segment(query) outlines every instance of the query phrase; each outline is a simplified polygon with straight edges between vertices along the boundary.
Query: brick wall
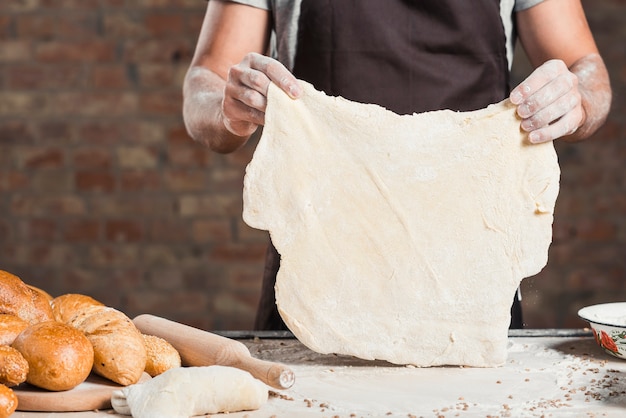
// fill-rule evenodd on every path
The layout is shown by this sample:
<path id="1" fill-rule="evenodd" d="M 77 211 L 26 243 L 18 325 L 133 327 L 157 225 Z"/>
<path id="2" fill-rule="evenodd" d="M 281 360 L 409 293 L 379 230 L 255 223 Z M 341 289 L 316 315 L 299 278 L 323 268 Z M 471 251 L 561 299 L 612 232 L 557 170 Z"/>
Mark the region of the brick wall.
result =
<path id="1" fill-rule="evenodd" d="M 244 167 L 252 155 L 254 142 L 233 155 L 219 156 L 192 142 L 186 135 L 181 118 L 181 84 L 197 38 L 206 3 L 200 0 L 102 0 L 16 0 L 0 2 L 0 268 L 14 273 L 55 295 L 70 292 L 86 293 L 133 316 L 148 311 L 208 329 L 245 329 L 251 327 L 258 295 L 267 236 L 246 226 L 241 219 L 241 192 Z M 616 97 L 609 121 L 593 141 L 577 145 L 557 144 L 563 173 L 549 266 L 535 278 L 524 281 L 524 290 L 527 325 L 534 327 L 581 326 L 574 313 L 585 304 L 613 300 L 626 300 L 626 183 L 623 169 L 626 158 L 624 92 L 626 78 L 625 33 L 626 4 L 617 0 L 586 1 L 590 22 L 611 70 Z"/>

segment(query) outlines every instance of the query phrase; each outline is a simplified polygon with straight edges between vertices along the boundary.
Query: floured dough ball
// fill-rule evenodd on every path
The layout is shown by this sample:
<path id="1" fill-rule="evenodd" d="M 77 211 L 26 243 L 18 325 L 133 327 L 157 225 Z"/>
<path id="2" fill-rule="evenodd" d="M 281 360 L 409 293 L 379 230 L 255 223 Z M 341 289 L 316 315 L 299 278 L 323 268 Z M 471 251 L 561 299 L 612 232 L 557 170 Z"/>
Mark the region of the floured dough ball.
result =
<path id="1" fill-rule="evenodd" d="M 29 369 L 28 363 L 21 353 L 13 347 L 7 346 L 0 346 L 0 384 L 3 384 L 9 387 L 18 385 L 26 381 Z"/>
<path id="2" fill-rule="evenodd" d="M 16 394 L 11 389 L 4 385 L 0 385 L 0 418 L 6 418 L 12 415 L 15 411 L 18 405 L 18 399 Z"/>
<path id="3" fill-rule="evenodd" d="M 156 376 L 170 369 L 181 366 L 181 360 L 180 355 L 176 349 L 167 341 L 159 337 L 151 335 L 145 335 L 144 333 L 143 337 L 146 348 L 147 356 L 147 360 L 145 370 L 152 377 Z"/>
<path id="4" fill-rule="evenodd" d="M 29 326 L 28 322 L 14 315 L 8 314 L 0 314 L 0 345 L 11 345 L 17 336 L 25 329 Z"/>
<path id="5" fill-rule="evenodd" d="M 27 360 L 29 367 L 27 382 L 35 386 L 52 391 L 61 391 L 71 389 L 83 382 L 88 376 L 93 365 L 94 355 L 93 346 L 84 334 L 68 325 L 54 321 L 49 321 L 33 325 L 26 329 L 16 338 L 13 345 Z"/>

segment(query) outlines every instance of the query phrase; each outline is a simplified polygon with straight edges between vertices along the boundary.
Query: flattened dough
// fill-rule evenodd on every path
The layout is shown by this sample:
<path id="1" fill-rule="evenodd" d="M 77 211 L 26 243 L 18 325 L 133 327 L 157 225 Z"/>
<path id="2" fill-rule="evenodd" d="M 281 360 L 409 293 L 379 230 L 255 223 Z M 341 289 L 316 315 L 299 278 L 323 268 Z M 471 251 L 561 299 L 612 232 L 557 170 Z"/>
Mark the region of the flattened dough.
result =
<path id="1" fill-rule="evenodd" d="M 282 260 L 276 283 L 277 304 L 283 320 L 300 341 L 313 350 L 419 366 L 456 365 L 487 367 L 501 365 L 505 360 L 511 301 L 521 280 L 540 271 L 545 266 L 552 235 L 553 210 L 558 193 L 560 171 L 553 144 L 530 145 L 520 127 L 513 105 L 506 101 L 472 112 L 439 111 L 400 116 L 373 104 L 361 104 L 325 95 L 303 82 L 304 96 L 295 101 L 271 84 L 264 131 L 244 178 L 244 222 L 255 228 L 268 230 Z"/>

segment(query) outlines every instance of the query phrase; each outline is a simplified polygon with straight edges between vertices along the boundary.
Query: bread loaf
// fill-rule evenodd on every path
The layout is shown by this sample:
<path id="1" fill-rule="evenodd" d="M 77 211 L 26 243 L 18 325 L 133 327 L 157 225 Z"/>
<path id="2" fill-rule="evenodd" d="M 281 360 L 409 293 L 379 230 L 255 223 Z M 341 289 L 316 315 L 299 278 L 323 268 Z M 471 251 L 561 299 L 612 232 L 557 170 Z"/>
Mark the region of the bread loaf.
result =
<path id="1" fill-rule="evenodd" d="M 42 289 L 32 285 L 28 284 L 26 285 L 32 290 L 37 292 L 50 302 L 53 298 L 50 294 Z"/>
<path id="2" fill-rule="evenodd" d="M 90 373 L 94 359 L 94 353 L 92 345 L 85 335 L 69 325 L 54 321 L 48 321 L 29 326 L 17 337 L 12 346 L 22 354 L 28 363 L 29 369 L 26 381 L 35 386 L 53 391 L 61 391 L 71 389 L 84 381 Z"/>
<path id="3" fill-rule="evenodd" d="M 181 366 L 181 357 L 177 350 L 167 341 L 159 337 L 151 335 L 143 335 L 144 342 L 146 347 L 147 355 L 147 360 L 145 370 L 152 378 L 170 369 Z"/>
<path id="4" fill-rule="evenodd" d="M 15 411 L 18 405 L 18 399 L 16 394 L 11 389 L 4 385 L 0 385 L 0 418 L 7 418 L 12 415 Z"/>
<path id="5" fill-rule="evenodd" d="M 52 299 L 51 304 L 53 315 L 56 320 L 60 322 L 69 323 L 76 316 L 82 312 L 87 308 L 91 306 L 103 306 L 105 305 L 89 296 L 80 294 L 65 294 Z"/>
<path id="6" fill-rule="evenodd" d="M 29 366 L 27 361 L 19 351 L 12 347 L 3 345 L 4 346 L 0 346 L 0 383 L 9 387 L 18 385 L 26 381 L 29 370 Z"/>
<path id="7" fill-rule="evenodd" d="M 122 385 L 130 385 L 138 382 L 146 366 L 147 356 L 142 335 L 128 317 L 123 313 L 113 308 L 105 306 L 101 303 L 83 295 L 68 294 L 57 297 L 52 302 L 53 310 L 58 318 L 80 331 L 87 337 L 94 347 L 94 357 L 93 372 Z"/>
<path id="8" fill-rule="evenodd" d="M 19 317 L 32 324 L 40 322 L 52 320 L 53 316 L 49 301 L 41 293 L 30 288 L 18 277 L 5 271 L 0 270 L 0 313 L 11 314 Z"/>
<path id="9" fill-rule="evenodd" d="M 15 339 L 23 330 L 29 326 L 29 323 L 22 319 L 14 315 L 8 314 L 0 314 L 0 345 L 11 345 Z"/>

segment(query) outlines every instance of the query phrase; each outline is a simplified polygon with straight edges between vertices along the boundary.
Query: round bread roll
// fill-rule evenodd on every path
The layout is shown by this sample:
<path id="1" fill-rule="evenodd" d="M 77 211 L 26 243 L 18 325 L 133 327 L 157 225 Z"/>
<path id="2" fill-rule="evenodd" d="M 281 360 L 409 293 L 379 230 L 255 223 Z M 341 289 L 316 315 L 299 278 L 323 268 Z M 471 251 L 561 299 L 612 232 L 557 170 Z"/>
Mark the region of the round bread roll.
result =
<path id="1" fill-rule="evenodd" d="M 13 347 L 20 351 L 29 364 L 29 372 L 26 381 L 34 386 L 53 391 L 60 391 L 72 389 L 87 378 L 93 366 L 94 356 L 93 346 L 84 334 L 68 325 L 53 320 L 32 325 L 23 331 L 13 343 Z"/>
<path id="2" fill-rule="evenodd" d="M 11 346 L 0 346 L 0 383 L 9 387 L 18 385 L 26 381 L 29 369 L 28 363 L 21 353 Z"/>
<path id="3" fill-rule="evenodd" d="M 29 323 L 22 319 L 14 315 L 6 314 L 0 314 L 0 345 L 11 345 L 15 339 L 23 330 L 29 326 Z"/>
<path id="4" fill-rule="evenodd" d="M 152 378 L 170 369 L 181 366 L 181 357 L 177 350 L 168 342 L 166 340 L 156 336 L 143 334 L 143 337 L 146 348 L 147 356 L 147 360 L 145 370 Z"/>
<path id="5" fill-rule="evenodd" d="M 15 411 L 18 405 L 18 399 L 16 394 L 11 389 L 4 385 L 0 385 L 0 418 L 7 418 L 12 415 Z"/>
<path id="6" fill-rule="evenodd" d="M 32 324 L 53 319 L 52 311 L 49 300 L 40 293 L 30 288 L 18 277 L 5 271 L 0 270 L 0 313 L 11 314 L 19 317 Z"/>

